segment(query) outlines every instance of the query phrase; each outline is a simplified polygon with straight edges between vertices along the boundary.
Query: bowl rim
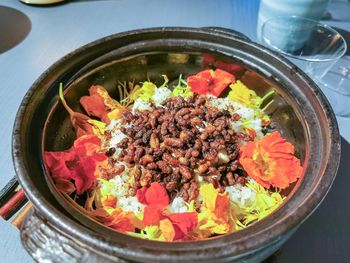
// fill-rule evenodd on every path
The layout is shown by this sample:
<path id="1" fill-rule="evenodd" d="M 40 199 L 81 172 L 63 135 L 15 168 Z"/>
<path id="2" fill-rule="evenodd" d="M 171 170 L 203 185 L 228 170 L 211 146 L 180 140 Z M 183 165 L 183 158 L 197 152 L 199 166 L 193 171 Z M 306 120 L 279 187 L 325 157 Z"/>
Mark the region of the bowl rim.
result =
<path id="1" fill-rule="evenodd" d="M 269 243 L 274 242 L 282 237 L 281 235 L 293 229 L 300 223 L 304 221 L 319 204 L 323 199 L 327 193 L 334 179 L 340 160 L 340 136 L 335 116 L 326 98 L 316 85 L 309 77 L 290 62 L 276 52 L 260 45 L 238 37 L 225 35 L 219 32 L 209 32 L 203 29 L 184 27 L 160 27 L 155 28 L 139 29 L 115 34 L 99 39 L 81 47 L 71 52 L 60 59 L 51 66 L 37 79 L 28 91 L 23 100 L 18 110 L 13 130 L 12 148 L 13 160 L 17 176 L 28 198 L 34 205 L 37 210 L 56 227 L 73 238 L 85 242 L 95 248 L 98 248 L 104 251 L 112 251 L 126 258 L 132 257 L 124 249 L 135 249 L 135 245 L 140 245 L 140 253 L 148 253 L 154 249 L 160 250 L 165 249 L 174 256 L 180 251 L 183 253 L 195 253 L 197 248 L 206 249 L 210 252 L 210 249 L 222 247 L 230 241 L 230 234 L 225 235 L 215 239 L 191 242 L 172 243 L 143 240 L 136 238 L 127 236 L 123 234 L 123 241 L 127 240 L 137 244 L 132 245 L 126 244 L 118 247 L 117 244 L 67 217 L 63 215 L 56 207 L 44 200 L 40 193 L 36 188 L 30 178 L 30 174 L 25 167 L 24 155 L 20 151 L 22 143 L 20 132 L 24 113 L 27 106 L 38 85 L 54 70 L 62 63 L 87 49 L 107 41 L 135 34 L 160 32 L 164 34 L 174 32 L 181 32 L 185 33 L 194 32 L 228 39 L 241 42 L 259 48 L 265 55 L 274 56 L 282 63 L 296 70 L 297 74 L 308 83 L 310 88 L 317 98 L 327 122 L 329 133 L 329 140 L 327 144 L 332 155 L 323 169 L 323 175 L 304 201 L 296 211 L 287 211 L 283 218 L 277 220 L 273 226 L 271 224 L 266 228 L 254 233 L 255 236 L 264 236 L 265 238 L 255 238 L 248 244 L 235 247 L 235 251 L 239 253 L 246 253 L 248 249 L 259 249 Z M 284 222 L 287 217 L 289 224 Z M 292 217 L 291 212 L 296 212 Z M 233 244 L 237 245 L 238 239 Z M 281 209 L 285 208 L 284 204 Z"/>

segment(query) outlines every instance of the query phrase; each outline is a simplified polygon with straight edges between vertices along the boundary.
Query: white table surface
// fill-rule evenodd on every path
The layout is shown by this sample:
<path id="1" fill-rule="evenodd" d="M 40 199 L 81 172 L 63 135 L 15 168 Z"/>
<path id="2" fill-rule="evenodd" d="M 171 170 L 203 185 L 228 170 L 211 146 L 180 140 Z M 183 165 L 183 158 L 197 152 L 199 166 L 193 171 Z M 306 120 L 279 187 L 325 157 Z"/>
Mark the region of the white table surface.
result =
<path id="1" fill-rule="evenodd" d="M 65 4 L 48 7 L 35 7 L 22 4 L 16 0 L 1 0 L 0 4 L 17 9 L 27 15 L 31 22 L 31 30 L 27 37 L 18 45 L 0 55 L 0 163 L 0 187 L 1 189 L 14 174 L 11 153 L 11 139 L 12 127 L 18 106 L 27 90 L 43 71 L 62 56 L 84 44 L 102 37 L 115 33 L 138 28 L 165 26 L 189 26 L 193 27 L 210 26 L 218 26 L 230 28 L 240 31 L 254 40 L 255 36 L 259 0 L 223 0 L 217 1 L 193 0 L 189 1 L 183 0 L 171 1 L 143 0 L 90 0 L 70 1 Z M 33 262 L 20 244 L 19 232 L 8 222 L 0 220 L 0 262 Z M 310 227 L 305 230 L 288 241 L 283 251 L 269 262 L 296 262 L 287 260 L 288 251 L 297 248 L 299 254 L 304 248 L 296 245 L 307 233 Z M 349 154 L 350 130 L 350 118 L 343 118 L 337 117 L 346 153 Z M 331 25 L 350 31 L 350 22 L 330 22 Z M 342 174 L 349 174 L 349 168 L 343 156 L 341 170 Z M 350 251 L 341 250 L 334 253 L 348 259 L 350 263 Z M 312 244 L 304 249 L 313 249 L 315 253 L 324 253 L 317 250 L 317 244 Z M 300 262 L 311 262 L 312 256 L 298 258 Z M 350 249 L 350 237 L 342 237 L 340 234 L 341 242 L 347 241 Z M 328 262 L 326 257 L 320 257 L 320 262 Z M 349 212 L 347 217 L 350 224 Z M 333 255 L 328 253 L 329 258 Z"/>

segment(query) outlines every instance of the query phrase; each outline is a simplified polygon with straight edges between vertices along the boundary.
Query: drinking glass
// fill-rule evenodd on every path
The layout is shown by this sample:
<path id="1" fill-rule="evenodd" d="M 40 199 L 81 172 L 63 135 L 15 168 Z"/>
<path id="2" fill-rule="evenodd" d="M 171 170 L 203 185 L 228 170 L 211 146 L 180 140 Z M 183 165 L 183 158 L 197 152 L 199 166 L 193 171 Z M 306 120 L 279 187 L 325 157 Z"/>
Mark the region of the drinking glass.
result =
<path id="1" fill-rule="evenodd" d="M 300 68 L 312 78 L 321 88 L 328 98 L 336 114 L 344 116 L 350 116 L 350 108 L 346 104 L 350 104 L 350 92 L 345 92 L 338 87 L 337 83 L 338 79 L 328 78 L 327 73 L 345 53 L 347 48 L 346 42 L 342 36 L 335 30 L 328 26 L 317 21 L 297 16 L 291 16 L 287 17 L 278 17 L 269 19 L 263 24 L 261 33 L 262 35 L 262 44 L 279 52 Z"/>
<path id="2" fill-rule="evenodd" d="M 330 0 L 275 0 L 261 0 L 259 8 L 257 28 L 257 38 L 258 42 L 261 42 L 261 30 L 264 23 L 268 20 L 274 17 L 279 17 L 286 16 L 284 17 L 292 16 L 296 16 L 303 17 L 315 20 L 320 20 L 326 13 L 327 6 L 329 5 Z"/>

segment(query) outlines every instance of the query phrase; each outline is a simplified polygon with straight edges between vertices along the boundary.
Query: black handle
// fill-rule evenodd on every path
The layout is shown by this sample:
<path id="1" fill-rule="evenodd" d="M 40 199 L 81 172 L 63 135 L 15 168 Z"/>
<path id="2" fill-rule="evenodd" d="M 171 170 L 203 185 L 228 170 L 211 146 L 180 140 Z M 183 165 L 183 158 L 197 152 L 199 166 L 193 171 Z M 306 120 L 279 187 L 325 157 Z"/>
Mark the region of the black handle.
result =
<path id="1" fill-rule="evenodd" d="M 232 29 L 220 27 L 201 27 L 201 29 L 204 29 L 210 32 L 217 33 L 225 35 L 232 37 L 239 38 L 249 42 L 251 42 L 250 38 L 249 38 L 245 35 L 242 33 Z"/>

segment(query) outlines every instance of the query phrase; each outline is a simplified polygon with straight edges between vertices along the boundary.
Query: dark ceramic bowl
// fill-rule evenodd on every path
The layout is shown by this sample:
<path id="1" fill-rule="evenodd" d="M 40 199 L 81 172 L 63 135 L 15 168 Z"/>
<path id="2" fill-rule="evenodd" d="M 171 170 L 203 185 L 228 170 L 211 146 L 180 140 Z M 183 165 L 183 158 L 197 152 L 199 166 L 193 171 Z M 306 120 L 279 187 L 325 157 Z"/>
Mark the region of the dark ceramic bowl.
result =
<path id="1" fill-rule="evenodd" d="M 315 209 L 326 195 L 335 177 L 340 157 L 340 145 L 338 129 L 333 112 L 324 96 L 315 83 L 295 66 L 279 55 L 251 41 L 239 33 L 220 29 L 168 28 L 153 28 L 133 31 L 109 36 L 82 47 L 64 57 L 48 69 L 31 87 L 20 106 L 14 127 L 13 138 L 13 155 L 15 168 L 20 182 L 27 196 L 34 206 L 34 210 L 27 218 L 21 230 L 21 236 L 24 247 L 37 261 L 64 262 L 113 262 L 134 261 L 157 262 L 179 261 L 184 262 L 225 262 L 229 261 L 246 262 L 256 262 L 264 259 L 280 247 Z M 203 241 L 170 243 L 143 240 L 115 232 L 83 215 L 73 208 L 56 190 L 45 171 L 42 158 L 43 150 L 60 151 L 70 147 L 74 139 L 74 133 L 67 114 L 58 100 L 58 83 L 63 82 L 66 88 L 65 97 L 74 110 L 81 110 L 78 102 L 80 97 L 88 93 L 88 88 L 93 84 L 102 84 L 113 95 L 118 81 L 134 80 L 138 82 L 149 78 L 159 82 L 161 74 L 166 74 L 172 81 L 181 74 L 191 74 L 208 67 L 208 61 L 216 66 L 238 68 L 235 75 L 260 95 L 272 87 L 277 91 L 277 95 L 270 109 L 273 125 L 277 127 L 287 139 L 296 145 L 297 153 L 304 163 L 304 177 L 288 193 L 288 198 L 280 208 L 264 219 L 243 230 Z"/>

